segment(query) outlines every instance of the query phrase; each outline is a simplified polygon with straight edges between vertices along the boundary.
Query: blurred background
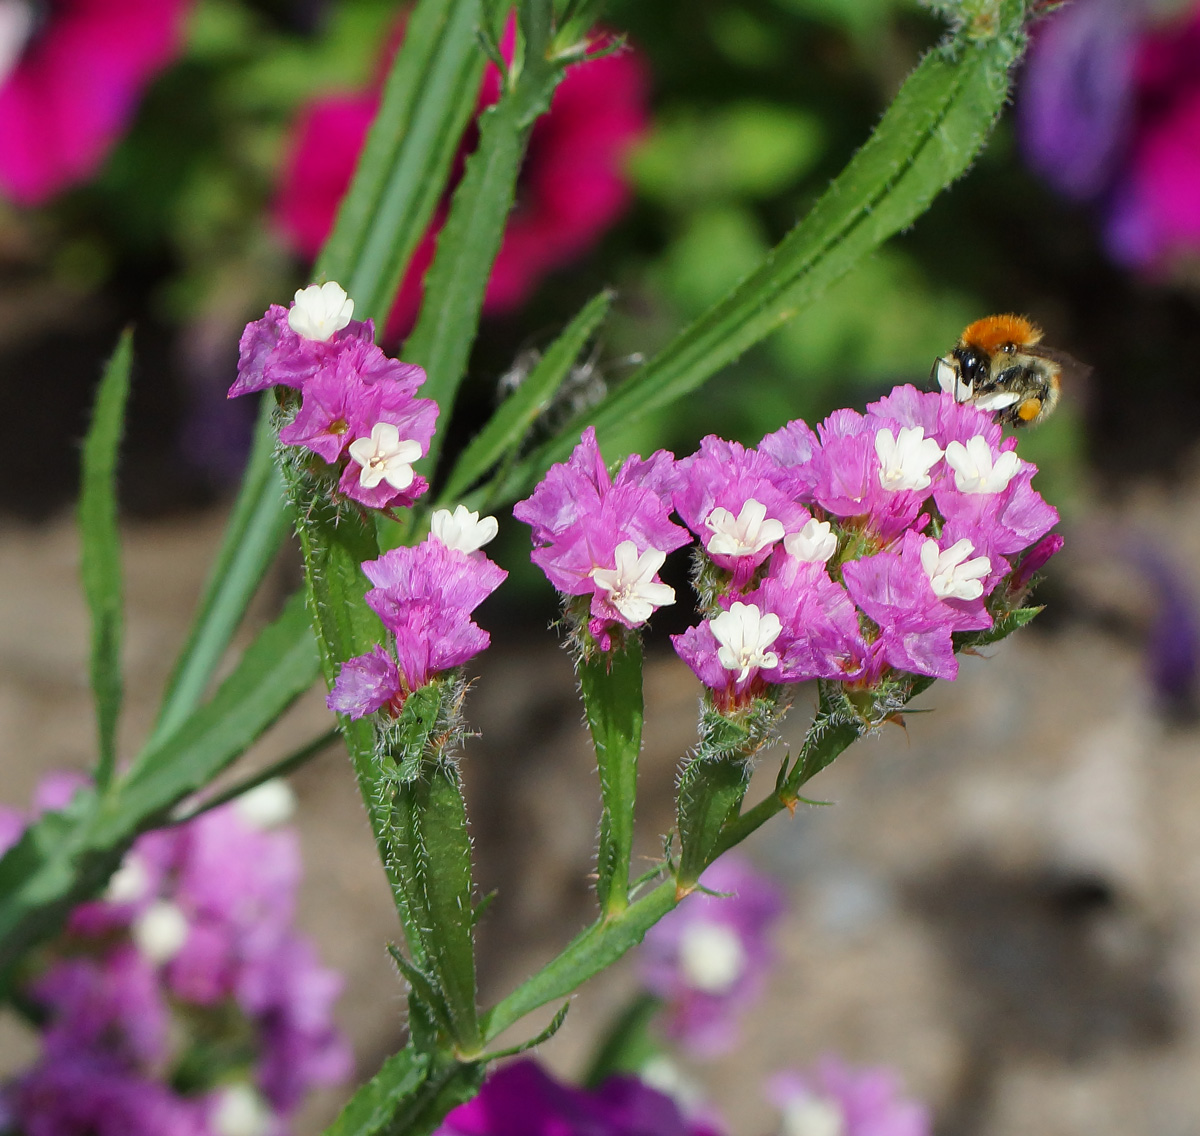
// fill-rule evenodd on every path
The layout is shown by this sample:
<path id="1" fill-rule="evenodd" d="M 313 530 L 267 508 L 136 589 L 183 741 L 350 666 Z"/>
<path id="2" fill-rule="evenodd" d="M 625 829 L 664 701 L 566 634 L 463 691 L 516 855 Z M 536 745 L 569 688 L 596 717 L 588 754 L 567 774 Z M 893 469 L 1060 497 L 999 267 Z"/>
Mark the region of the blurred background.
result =
<path id="1" fill-rule="evenodd" d="M 759 1085 L 767 1073 L 829 1053 L 897 1068 L 946 1134 L 1200 1132 L 1200 835 L 1200 735 L 1196 727 L 1200 568 L 1200 6 L 1181 0 L 1075 0 L 1039 25 L 1006 115 L 977 165 L 914 226 L 694 397 L 630 431 L 624 449 L 689 451 L 710 431 L 751 444 L 786 420 L 862 404 L 900 382 L 920 383 L 971 319 L 1016 310 L 1044 326 L 1047 342 L 1089 364 L 1051 420 L 1021 438 L 1020 453 L 1040 466 L 1039 491 L 1061 509 L 1067 546 L 1040 593 L 1049 606 L 1033 627 L 925 696 L 906 728 L 858 745 L 810 787 L 838 807 L 806 810 L 768 826 L 750 852 L 789 892 L 770 992 L 731 1054 L 693 1070 L 738 1136 L 772 1130 Z M 12 429 L 0 454 L 0 737 L 4 802 L 24 805 L 43 770 L 89 766 L 84 619 L 70 516 L 92 387 L 121 327 L 135 324 L 137 363 L 122 475 L 130 598 L 128 746 L 146 730 L 247 450 L 254 407 L 226 401 L 241 326 L 302 284 L 348 181 L 405 15 L 397 0 L 0 0 L 0 380 Z M 611 0 L 609 25 L 630 35 L 626 52 L 573 70 L 534 134 L 451 444 L 462 444 L 581 304 L 604 285 L 617 289 L 617 310 L 556 409 L 562 421 L 723 294 L 789 230 L 848 159 L 942 25 L 909 0 Z M 508 520 L 496 556 L 515 576 L 480 619 L 495 635 L 471 708 L 482 735 L 466 759 L 482 888 L 501 892 L 482 933 L 485 995 L 504 992 L 587 920 L 595 790 L 569 667 L 548 629 L 554 598 L 527 566 L 527 533 Z M 295 777 L 307 872 L 302 921 L 349 982 L 339 1010 L 365 1075 L 403 1036 L 401 993 L 380 944 L 393 935 L 389 902 L 343 756 L 332 752 Z M 643 852 L 669 827 L 674 768 L 693 738 L 698 686 L 669 650 L 667 619 L 651 641 Z M 586 989 L 545 1059 L 570 1074 L 633 978 L 621 967 Z M 271 753 L 321 732 L 328 717 L 316 697 L 262 747 Z M 419 263 L 402 289 L 387 335 L 400 342 L 419 302 Z M 281 559 L 264 612 L 297 582 L 292 553 Z M 3 1065 L 16 1068 L 31 1042 L 8 1022 Z M 313 1129 L 336 1103 L 336 1091 L 311 1108 Z M 802 690 L 794 712 L 799 737 L 812 701 Z"/>

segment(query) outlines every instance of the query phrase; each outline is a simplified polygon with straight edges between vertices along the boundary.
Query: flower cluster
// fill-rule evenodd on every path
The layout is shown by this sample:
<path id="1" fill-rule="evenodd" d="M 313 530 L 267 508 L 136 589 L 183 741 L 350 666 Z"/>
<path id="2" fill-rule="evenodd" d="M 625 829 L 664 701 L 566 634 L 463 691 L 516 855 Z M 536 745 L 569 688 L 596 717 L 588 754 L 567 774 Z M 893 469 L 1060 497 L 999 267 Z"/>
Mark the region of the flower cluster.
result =
<path id="1" fill-rule="evenodd" d="M 300 868 L 296 834 L 278 826 L 291 809 L 286 786 L 274 781 L 183 826 L 155 831 L 137 840 L 101 898 L 77 907 L 41 970 L 27 980 L 22 995 L 44 1014 L 41 1055 L 35 1065 L 0 1091 L 0 1108 L 27 1136 L 162 1136 L 265 1136 L 278 1132 L 312 1085 L 339 1082 L 350 1073 L 350 1048 L 332 1023 L 331 1009 L 343 983 L 340 976 L 320 965 L 311 942 L 292 927 Z M 81 785 L 78 778 L 60 776 L 45 782 L 35 803 L 41 809 L 62 808 Z M 8 811 L 0 820 L 0 843 L 18 838 L 25 819 Z"/>
<path id="2" fill-rule="evenodd" d="M 647 932 L 639 956 L 641 979 L 647 990 L 663 1002 L 665 1035 L 699 1055 L 708 1056 L 731 1049 L 737 1043 L 736 1020 L 759 996 L 773 955 L 768 939 L 769 930 L 783 912 L 783 898 L 778 887 L 738 855 L 729 852 L 703 872 L 699 888 Z"/>
<path id="3" fill-rule="evenodd" d="M 1195 143 L 1200 127 L 1200 4 L 1177 5 L 1178 13 L 1165 18 L 1148 0 L 1080 0 L 1055 12 L 1038 30 L 1026 64 L 1018 109 L 1022 140 L 1029 162 L 1059 193 L 1096 206 L 1103 217 L 1105 243 L 1111 256 L 1122 263 L 1146 269 L 1200 248 L 1200 150 Z"/>
<path id="4" fill-rule="evenodd" d="M 825 678 L 873 688 L 893 672 L 952 678 L 957 674 L 954 634 L 987 630 L 1062 540 L 1047 535 L 1059 516 L 1030 485 L 1036 467 L 1020 459 L 991 416 L 942 392 L 922 392 L 904 385 L 866 410 L 838 410 L 813 431 L 799 420 L 766 437 L 756 450 L 708 436 L 697 453 L 678 461 L 661 451 L 645 462 L 634 457 L 610 480 L 590 432 L 566 464 L 554 466 L 532 496 L 513 512 L 534 527 L 535 560 L 565 596 L 591 595 L 591 632 L 607 650 L 604 632 L 612 623 L 638 627 L 656 607 L 673 598 L 655 576 L 667 553 L 685 542 L 668 515 L 674 510 L 700 542 L 697 587 L 708 618 L 674 639 L 676 649 L 724 709 L 745 704 L 770 685 Z"/>
<path id="5" fill-rule="evenodd" d="M 782 1114 L 781 1136 L 923 1136 L 931 1136 L 932 1119 L 926 1106 L 903 1097 L 897 1077 L 889 1068 L 855 1069 L 832 1057 L 825 1057 L 812 1071 L 779 1073 L 768 1083 L 768 1095 Z"/>
<path id="6" fill-rule="evenodd" d="M 397 715 L 408 694 L 429 683 L 436 674 L 460 666 L 487 647 L 490 635 L 473 622 L 470 614 L 508 575 L 478 550 L 497 534 L 497 522 L 459 506 L 452 515 L 447 509 L 434 512 L 430 536 L 418 546 L 396 548 L 361 566 L 373 586 L 366 594 L 366 602 L 380 618 L 389 635 L 389 647 L 380 646 L 345 663 L 328 698 L 329 708 L 357 719 L 386 708 L 388 715 Z"/>
<path id="7" fill-rule="evenodd" d="M 623 167 L 626 154 L 648 126 L 646 65 L 636 51 L 626 50 L 571 66 L 555 92 L 549 111 L 534 124 L 518 190 L 517 206 L 509 220 L 487 287 L 483 310 L 494 315 L 518 309 L 546 274 L 565 265 L 589 249 L 625 210 L 632 196 Z M 324 97 L 305 109 L 298 120 L 276 205 L 277 219 L 286 238 L 301 255 L 314 259 L 331 230 L 339 203 L 348 187 L 379 102 L 378 90 Z M 399 337 L 411 327 L 420 305 L 423 275 L 432 261 L 438 233 L 447 213 L 444 204 L 414 254 L 388 321 L 388 339 Z M 480 112 L 499 98 L 499 73 L 490 66 L 478 99 Z M 516 30 L 511 26 L 500 47 L 508 60 L 512 58 Z"/>
<path id="8" fill-rule="evenodd" d="M 429 487 L 412 465 L 427 452 L 439 409 L 434 401 L 413 397 L 425 378 L 422 368 L 392 359 L 373 343 L 373 323 L 353 320 L 353 301 L 334 281 L 298 290 L 290 310 L 273 304 L 263 318 L 248 325 L 241 338 L 237 378 L 229 392 L 230 398 L 276 386 L 297 390 L 300 396 L 282 402 L 290 418 L 279 432 L 281 442 L 305 449 L 336 475 L 338 493 L 362 505 L 379 509 L 409 507 Z"/>
<path id="9" fill-rule="evenodd" d="M 688 532 L 669 520 L 671 494 L 681 481 L 671 453 L 659 450 L 644 461 L 636 454 L 628 458 L 614 477 L 610 475 L 597 446 L 594 429 L 588 427 L 567 463 L 554 465 L 530 498 L 514 506 L 514 517 L 531 525 L 535 548 L 532 557 L 558 591 L 566 596 L 590 597 L 588 630 L 604 651 L 611 648 L 611 630 L 616 624 L 631 629 L 642 625 L 658 607 L 674 602 L 674 590 L 657 579 L 668 553 L 689 542 Z"/>

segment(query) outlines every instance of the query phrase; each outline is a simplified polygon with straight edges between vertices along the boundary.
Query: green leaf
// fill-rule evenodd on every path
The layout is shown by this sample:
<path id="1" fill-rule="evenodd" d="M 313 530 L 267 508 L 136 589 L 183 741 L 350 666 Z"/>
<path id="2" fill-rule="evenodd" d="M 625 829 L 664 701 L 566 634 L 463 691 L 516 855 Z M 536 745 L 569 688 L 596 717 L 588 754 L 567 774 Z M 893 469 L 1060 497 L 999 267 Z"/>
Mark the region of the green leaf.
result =
<path id="1" fill-rule="evenodd" d="M 527 57 L 517 79 L 479 119 L 479 145 L 467 161 L 463 179 L 454 194 L 447 222 L 439 235 L 436 256 L 426 277 L 424 299 L 417 325 L 404 346 L 402 357 L 425 368 L 428 377 L 421 394 L 438 402 L 445 416 L 452 408 L 477 331 L 485 290 L 514 199 L 517 175 L 532 123 L 547 107 L 562 74 L 562 66 L 548 63 L 542 56 Z M 442 435 L 436 433 L 420 468 L 434 470 Z"/>
<path id="2" fill-rule="evenodd" d="M 1008 96 L 1009 73 L 1025 47 L 1022 0 L 1001 0 L 996 33 L 985 39 L 967 30 L 930 51 L 904 85 L 872 135 L 801 223 L 771 252 L 764 263 L 645 364 L 598 406 L 575 420 L 561 434 L 514 467 L 501 495 L 507 500 L 519 495 L 551 464 L 565 458 L 587 424 L 595 424 L 600 437 L 631 425 L 650 413 L 682 397 L 797 314 L 828 287 L 891 236 L 912 224 L 941 190 L 962 175 L 974 161 Z"/>
<path id="3" fill-rule="evenodd" d="M 388 78 L 380 105 L 350 189 L 339 211 L 336 225 L 314 269 L 316 275 L 338 280 L 355 301 L 358 318 L 373 318 L 381 329 L 385 324 L 401 277 L 444 192 L 463 131 L 475 111 L 485 61 L 476 42 L 481 0 L 421 0 L 409 15 L 403 43 Z"/>
<path id="4" fill-rule="evenodd" d="M 465 808 L 456 768 L 450 762 L 426 763 L 420 778 L 395 786 L 391 829 L 394 859 L 406 893 L 411 922 L 423 949 L 424 971 L 434 979 L 454 1032 L 452 1038 L 460 1052 L 477 1053 L 480 1043 L 477 1017 L 473 927 L 473 884 Z"/>
<path id="5" fill-rule="evenodd" d="M 274 400 L 263 398 L 250 459 L 218 552 L 193 618 L 191 629 L 166 687 L 157 722 L 145 748 L 161 743 L 198 705 L 230 643 L 250 601 L 274 559 L 290 523 L 282 484 L 272 456 L 276 439 L 271 413 Z"/>
<path id="6" fill-rule="evenodd" d="M 603 1034 L 592 1057 L 583 1080 L 584 1087 L 595 1089 L 611 1076 L 618 1074 L 636 1074 L 659 1049 L 650 1036 L 650 1025 L 663 1006 L 659 999 L 647 994 L 639 994 L 634 996 Z"/>
<path id="7" fill-rule="evenodd" d="M 437 723 L 442 704 L 442 684 L 432 683 L 411 693 L 406 700 L 395 728 L 395 745 L 389 748 L 388 756 L 396 762 L 396 778 L 401 782 L 407 783 L 417 779 L 421 771 L 422 760 L 426 754 L 430 735 Z"/>
<path id="8" fill-rule="evenodd" d="M 680 777 L 678 796 L 678 829 L 681 847 L 677 883 L 681 892 L 686 893 L 694 888 L 702 872 L 716 857 L 722 834 L 728 822 L 737 815 L 749 784 L 750 772 L 746 758 L 738 753 L 714 758 L 693 758 L 685 767 Z"/>
<path id="9" fill-rule="evenodd" d="M 956 649 L 984 646 L 1000 641 L 1015 631 L 1027 625 L 1043 610 L 1043 605 L 1015 609 L 997 618 L 992 628 L 982 632 L 968 633 L 956 638 Z"/>
<path id="10" fill-rule="evenodd" d="M 426 1082 L 430 1064 L 430 1056 L 408 1047 L 389 1057 L 373 1078 L 358 1089 L 333 1123 L 326 1130 L 325 1136 L 381 1136 L 399 1131 L 392 1125 L 393 1117 L 407 1104 L 411 1104 Z"/>
<path id="11" fill-rule="evenodd" d="M 298 696 L 310 688 L 318 675 L 318 662 L 301 593 L 291 597 L 280 616 L 259 634 L 211 700 L 192 713 L 186 721 L 164 741 L 143 753 L 117 783 L 115 797 L 102 819 L 103 840 L 117 840 L 162 819 L 179 800 L 206 785 L 252 744 Z"/>
<path id="12" fill-rule="evenodd" d="M 493 466 L 517 450 L 538 418 L 546 411 L 586 344 L 606 318 L 614 297 L 614 293 L 606 291 L 591 299 L 552 344 L 516 390 L 504 402 L 459 457 L 440 495 L 437 507 L 453 506 L 471 486 Z"/>
<path id="13" fill-rule="evenodd" d="M 570 1002 L 565 1002 L 555 1014 L 550 1023 L 538 1034 L 532 1038 L 513 1046 L 486 1054 L 487 1061 L 498 1060 L 523 1053 L 536 1048 L 553 1037 L 559 1030 L 564 1023 L 570 1008 Z"/>
<path id="14" fill-rule="evenodd" d="M 578 665 L 580 687 L 598 764 L 602 796 L 602 811 L 598 852 L 597 895 L 602 909 L 608 916 L 624 909 L 628 904 L 629 870 L 633 833 L 638 764 L 644 716 L 641 643 L 635 632 L 628 634 L 622 647 L 608 652 L 598 652 Z"/>
<path id="15" fill-rule="evenodd" d="M 123 606 L 120 537 L 118 532 L 116 470 L 132 367 L 132 331 L 124 331 L 102 377 L 82 455 L 82 483 L 78 517 L 81 539 L 81 572 L 83 589 L 91 614 L 90 676 L 97 722 L 98 754 L 95 781 L 101 791 L 107 788 L 115 768 L 117 727 L 122 699 L 121 647 Z"/>

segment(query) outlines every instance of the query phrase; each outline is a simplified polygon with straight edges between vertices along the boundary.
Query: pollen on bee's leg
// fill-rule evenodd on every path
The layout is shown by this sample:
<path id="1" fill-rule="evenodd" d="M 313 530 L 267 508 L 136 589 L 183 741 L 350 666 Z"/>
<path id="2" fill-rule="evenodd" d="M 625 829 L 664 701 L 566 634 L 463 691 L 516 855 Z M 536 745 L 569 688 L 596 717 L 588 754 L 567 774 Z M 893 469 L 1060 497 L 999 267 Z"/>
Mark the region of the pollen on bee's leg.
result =
<path id="1" fill-rule="evenodd" d="M 1038 398 L 1031 398 L 1023 401 L 1018 407 L 1016 412 L 1018 417 L 1024 422 L 1030 422 L 1036 419 L 1042 410 L 1042 400 Z"/>

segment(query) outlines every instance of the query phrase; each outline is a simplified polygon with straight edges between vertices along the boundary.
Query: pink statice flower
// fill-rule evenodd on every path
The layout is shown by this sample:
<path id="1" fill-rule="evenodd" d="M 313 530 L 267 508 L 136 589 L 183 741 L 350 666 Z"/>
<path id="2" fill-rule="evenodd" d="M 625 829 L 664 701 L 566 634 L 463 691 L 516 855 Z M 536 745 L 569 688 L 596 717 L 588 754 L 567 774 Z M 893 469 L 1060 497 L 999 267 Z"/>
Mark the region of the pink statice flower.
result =
<path id="1" fill-rule="evenodd" d="M 861 610 L 878 625 L 882 657 L 897 670 L 953 680 L 957 674 L 957 662 L 951 636 L 955 631 L 984 630 L 993 625 L 983 600 L 983 580 L 992 570 L 988 557 L 975 556 L 971 541 L 964 539 L 946 548 L 931 538 L 908 531 L 897 551 L 887 551 L 846 563 L 843 568 L 847 592 Z"/>
<path id="2" fill-rule="evenodd" d="M 92 176 L 133 120 L 143 88 L 177 55 L 192 0 L 56 0 L 51 5 L 32 0 L 1 0 L 0 5 L 0 193 L 19 205 L 35 205 Z"/>
<path id="3" fill-rule="evenodd" d="M 463 551 L 432 535 L 418 546 L 396 548 L 361 566 L 373 586 L 366 594 L 366 602 L 378 615 L 388 633 L 390 647 L 375 646 L 370 653 L 350 659 L 344 665 L 327 699 L 328 708 L 357 719 L 385 708 L 392 714 L 398 713 L 409 693 L 428 684 L 437 675 L 462 665 L 488 647 L 491 636 L 471 619 L 472 612 L 501 584 L 508 574 L 476 549 Z"/>
<path id="4" fill-rule="evenodd" d="M 116 1136 L 157 1133 L 203 1136 L 227 1130 L 214 1123 L 232 1092 L 259 1109 L 263 1124 L 254 1131 L 278 1132 L 312 1086 L 340 1082 L 350 1073 L 349 1044 L 333 1023 L 332 1009 L 342 985 L 341 976 L 321 965 L 311 944 L 293 927 L 300 870 L 297 834 L 282 824 L 281 783 L 268 784 L 185 825 L 152 832 L 136 840 L 102 897 L 75 908 L 63 943 L 51 944 L 38 970 L 23 979 L 23 996 L 43 1014 L 40 1057 L 0 1093 L 18 1129 L 34 1136 L 85 1132 Z M 219 1064 L 205 1070 L 195 1064 L 194 1046 L 237 1047 L 237 1070 Z M 59 803 L 80 784 L 75 777 L 43 786 L 42 803 Z M 188 1089 L 171 1087 L 177 1070 L 188 1067 Z M 198 1070 L 212 1079 L 194 1084 Z M 193 1028 L 198 1021 L 207 1023 L 201 1036 Z"/>
<path id="5" fill-rule="evenodd" d="M 664 1002 L 664 1027 L 668 1036 L 698 1055 L 711 1056 L 731 1049 L 738 1042 L 737 1022 L 760 996 L 774 953 L 769 940 L 770 930 L 783 912 L 783 896 L 777 885 L 738 854 L 727 853 L 702 873 L 700 887 L 647 932 L 638 960 L 641 979 L 646 989 Z"/>
<path id="6" fill-rule="evenodd" d="M 588 427 L 567 463 L 554 464 L 529 498 L 514 506 L 513 516 L 533 527 L 533 559 L 563 596 L 591 596 L 588 630 L 604 651 L 611 647 L 610 630 L 616 624 L 630 629 L 642 625 L 658 607 L 674 602 L 674 591 L 657 578 L 667 554 L 689 542 L 689 532 L 669 520 L 672 494 L 681 481 L 672 454 L 659 450 L 643 461 L 637 454 L 627 458 L 615 476 L 610 475 L 597 445 L 594 428 Z"/>
<path id="7" fill-rule="evenodd" d="M 353 321 L 353 300 L 333 281 L 300 289 L 289 309 L 273 304 L 263 318 L 248 325 L 242 337 L 238 376 L 228 394 L 233 397 L 278 385 L 299 391 L 299 406 L 291 398 L 291 418 L 280 429 L 280 440 L 287 445 L 301 447 L 323 460 L 338 494 L 363 506 L 383 510 L 410 507 L 428 488 L 428 482 L 414 471 L 413 464 L 427 453 L 439 411 L 435 402 L 414 396 L 426 377 L 422 368 L 388 357 L 372 340 L 372 323 Z"/>
<path id="8" fill-rule="evenodd" d="M 499 314 L 520 308 L 546 274 L 564 266 L 588 251 L 627 209 L 632 196 L 624 168 L 626 156 L 648 126 L 648 76 L 640 54 L 630 49 L 570 66 L 555 93 L 549 110 L 533 127 L 515 202 L 483 301 L 486 313 Z M 308 106 L 298 118 L 276 203 L 276 215 L 283 234 L 301 255 L 314 260 L 329 233 L 380 101 L 377 88 L 369 92 L 325 97 Z M 389 341 L 402 336 L 411 327 L 420 306 L 423 276 L 431 261 L 447 209 L 442 205 L 412 258 L 388 322 Z M 478 99 L 481 111 L 499 98 L 499 74 L 490 66 Z M 510 61 L 516 34 L 510 26 L 501 48 Z"/>
<path id="9" fill-rule="evenodd" d="M 435 1136 L 648 1136 L 719 1136 L 718 1130 L 703 1120 L 687 1117 L 672 1098 L 632 1077 L 612 1077 L 595 1090 L 580 1089 L 557 1081 L 529 1058 L 503 1065 L 491 1072 L 476 1098 L 454 1109 L 435 1132 Z"/>
<path id="10" fill-rule="evenodd" d="M 1018 601 L 1029 575 L 1012 576 L 1013 566 L 1041 546 L 1059 516 L 1031 486 L 1036 468 L 1019 458 L 993 417 L 946 394 L 901 386 L 868 407 L 865 414 L 839 409 L 814 431 L 796 421 L 766 437 L 757 451 L 707 438 L 697 454 L 676 463 L 685 483 L 674 492 L 675 507 L 700 537 L 705 560 L 728 574 L 724 585 L 708 588 L 709 574 L 699 569 L 705 621 L 672 639 L 679 654 L 708 688 L 716 708 L 733 713 L 782 685 L 819 678 L 874 688 L 893 672 L 951 678 L 957 673 L 954 634 L 991 628 L 993 610 Z M 744 569 L 715 535 L 745 537 Z M 728 501 L 716 526 L 708 522 L 720 500 Z"/>
<path id="11" fill-rule="evenodd" d="M 926 1106 L 904 1097 L 898 1077 L 892 1070 L 884 1068 L 856 1069 L 833 1057 L 825 1057 L 811 1071 L 778 1073 L 768 1081 L 767 1095 L 781 1113 L 780 1136 L 807 1136 L 818 1133 L 837 1133 L 841 1136 L 932 1136 L 932 1118 Z"/>
<path id="12" fill-rule="evenodd" d="M 712 562 L 731 575 L 730 588 L 740 591 L 788 534 L 800 531 L 812 515 L 792 498 L 793 477 L 768 454 L 711 436 L 704 438 L 697 453 L 677 462 L 676 469 L 680 484 L 673 495 L 674 509 L 698 538 Z"/>

